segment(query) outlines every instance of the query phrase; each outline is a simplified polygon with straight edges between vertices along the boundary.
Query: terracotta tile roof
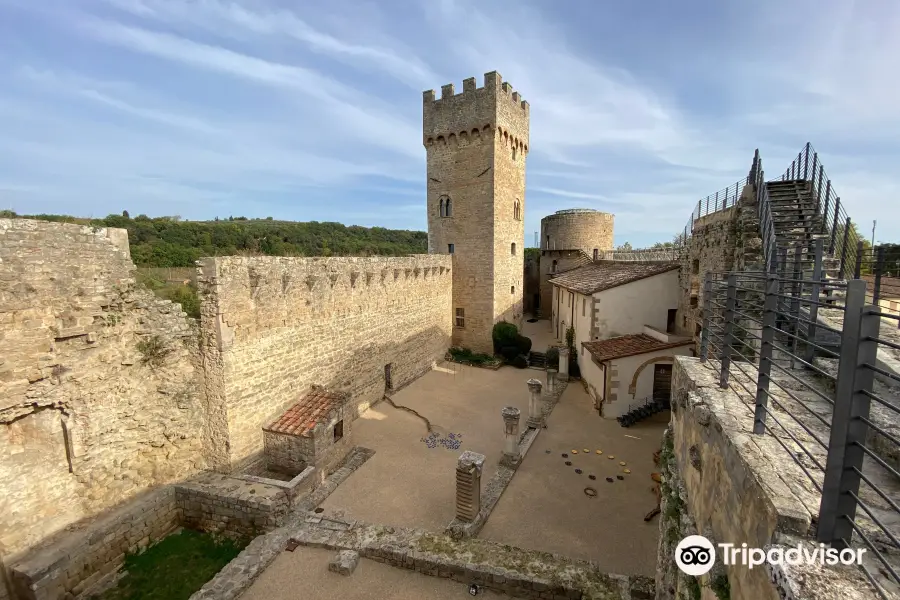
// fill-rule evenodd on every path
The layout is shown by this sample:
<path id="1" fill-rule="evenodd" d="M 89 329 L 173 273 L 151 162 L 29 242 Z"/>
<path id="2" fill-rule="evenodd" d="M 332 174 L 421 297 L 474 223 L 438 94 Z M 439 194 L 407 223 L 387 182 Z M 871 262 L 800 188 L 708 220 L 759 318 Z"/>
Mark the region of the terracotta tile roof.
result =
<path id="1" fill-rule="evenodd" d="M 318 422 L 328 415 L 332 410 L 340 406 L 345 399 L 342 395 L 330 392 L 320 388 L 314 388 L 298 402 L 290 408 L 272 423 L 263 429 L 268 432 L 302 436 L 309 435 Z"/>
<path id="2" fill-rule="evenodd" d="M 593 263 L 570 270 L 550 280 L 552 284 L 586 295 L 619 286 L 679 268 L 679 264 L 667 263 L 648 263 L 622 262 L 620 263 Z"/>
<path id="3" fill-rule="evenodd" d="M 637 355 L 694 343 L 689 339 L 682 339 L 676 342 L 665 342 L 645 334 L 631 334 L 603 340 L 582 343 L 583 347 L 589 352 L 597 362 Z"/>

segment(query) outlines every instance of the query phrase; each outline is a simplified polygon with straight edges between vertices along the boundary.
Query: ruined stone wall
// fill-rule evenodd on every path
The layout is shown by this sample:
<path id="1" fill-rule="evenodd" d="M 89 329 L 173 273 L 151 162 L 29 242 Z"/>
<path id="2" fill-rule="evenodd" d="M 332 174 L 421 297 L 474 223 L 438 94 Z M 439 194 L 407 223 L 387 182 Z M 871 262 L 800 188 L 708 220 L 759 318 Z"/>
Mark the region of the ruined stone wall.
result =
<path id="1" fill-rule="evenodd" d="M 704 216 L 693 223 L 693 227 L 679 281 L 682 292 L 676 322 L 679 334 L 694 336 L 698 335 L 698 327 L 702 326 L 703 284 L 707 272 L 720 272 L 750 270 L 761 270 L 763 259 L 754 187 L 746 185 L 737 204 L 727 209 Z"/>
<path id="2" fill-rule="evenodd" d="M 182 525 L 196 530 L 219 533 L 224 532 L 253 537 L 283 524 L 285 517 L 290 509 L 290 501 L 287 491 L 281 487 L 250 480 L 240 480 L 212 473 L 206 473 L 195 479 L 175 486 L 175 500 Z"/>
<path id="3" fill-rule="evenodd" d="M 179 480 L 203 467 L 200 439 L 205 419 L 202 379 L 194 365 L 199 365 L 197 329 L 176 304 L 158 299 L 151 292 L 135 286 L 126 231 L 29 220 L 0 219 L 0 478 L 4 488 L 0 500 L 0 559 L 8 565 L 41 541 L 52 542 L 52 535 L 124 502 L 148 487 Z"/>
<path id="4" fill-rule="evenodd" d="M 294 403 L 314 384 L 352 394 L 351 414 L 355 416 L 382 398 L 385 390 L 385 366 L 390 364 L 393 388 L 398 388 L 422 374 L 443 358 L 450 344 L 451 320 L 452 269 L 448 255 L 421 255 L 391 258 L 333 258 L 225 257 L 204 259 L 199 280 L 210 411 L 221 418 L 209 421 L 211 430 L 205 441 L 215 469 L 228 470 L 263 450 L 262 427 Z"/>
<path id="5" fill-rule="evenodd" d="M 102 588 L 114 579 L 127 554 L 142 551 L 175 530 L 180 522 L 175 502 L 175 489 L 171 486 L 165 486 L 159 490 L 145 495 L 134 502 L 103 516 L 57 545 L 49 552 L 36 553 L 27 559 L 10 565 L 10 579 L 19 600 L 54 600 L 67 597 L 67 593 L 77 596 L 87 590 Z"/>

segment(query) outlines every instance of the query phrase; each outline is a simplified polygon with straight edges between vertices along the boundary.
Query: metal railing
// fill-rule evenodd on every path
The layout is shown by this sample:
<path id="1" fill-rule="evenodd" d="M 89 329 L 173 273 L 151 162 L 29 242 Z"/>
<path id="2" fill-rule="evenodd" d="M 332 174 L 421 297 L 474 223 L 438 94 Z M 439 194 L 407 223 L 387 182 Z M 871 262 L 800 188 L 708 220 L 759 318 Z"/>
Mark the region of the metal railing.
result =
<path id="1" fill-rule="evenodd" d="M 866 299 L 872 304 L 884 311 L 896 315 L 900 315 L 900 259 L 896 258 L 896 253 L 889 259 L 886 247 L 882 246 L 872 249 L 862 239 L 857 242 L 855 263 L 853 269 L 853 279 L 863 279 L 868 283 L 870 292 Z"/>
<path id="2" fill-rule="evenodd" d="M 677 257 L 683 257 L 683 251 L 686 247 L 688 240 L 692 234 L 694 223 L 703 217 L 734 207 L 739 199 L 745 185 L 750 182 L 750 177 L 744 177 L 723 189 L 698 200 L 687 223 L 682 232 L 676 237 L 674 245 L 677 252 Z"/>
<path id="3" fill-rule="evenodd" d="M 810 187 L 811 197 L 815 204 L 816 213 L 821 219 L 821 233 L 827 234 L 828 243 L 826 253 L 839 260 L 839 279 L 849 274 L 850 266 L 855 263 L 858 244 L 861 238 L 852 221 L 848 216 L 841 200 L 826 173 L 817 153 L 809 142 L 805 145 L 780 177 L 781 181 L 806 181 Z"/>
<path id="4" fill-rule="evenodd" d="M 825 239 L 815 242 L 813 265 L 804 260 L 805 247 L 781 248 L 765 272 L 708 273 L 704 281 L 703 321 L 700 339 L 700 360 L 718 370 L 719 386 L 732 389 L 744 401 L 756 435 L 769 435 L 808 476 L 810 503 L 818 502 L 817 540 L 834 548 L 865 548 L 872 559 L 862 569 L 884 598 L 890 597 L 885 587 L 900 585 L 900 499 L 895 491 L 900 478 L 895 458 L 900 441 L 884 421 L 900 417 L 900 397 L 887 383 L 897 385 L 900 376 L 877 362 L 878 348 L 900 350 L 900 343 L 886 339 L 881 323 L 896 325 L 900 318 L 867 303 L 867 284 L 864 280 L 837 281 L 824 278 Z M 874 418 L 871 409 L 876 405 L 881 418 Z"/>

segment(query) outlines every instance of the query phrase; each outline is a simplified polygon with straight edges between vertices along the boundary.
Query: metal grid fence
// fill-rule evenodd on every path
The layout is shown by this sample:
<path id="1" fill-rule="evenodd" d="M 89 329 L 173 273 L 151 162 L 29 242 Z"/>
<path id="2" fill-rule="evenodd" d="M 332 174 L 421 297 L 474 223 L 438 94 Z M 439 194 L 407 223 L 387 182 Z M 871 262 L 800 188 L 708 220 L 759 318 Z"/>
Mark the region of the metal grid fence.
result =
<path id="1" fill-rule="evenodd" d="M 862 567 L 867 577 L 887 599 L 886 583 L 900 585 L 900 507 L 896 487 L 900 474 L 895 457 L 900 441 L 884 422 L 873 418 L 871 408 L 876 405 L 900 421 L 900 400 L 889 385 L 876 385 L 876 376 L 889 384 L 900 383 L 897 373 L 878 365 L 878 348 L 900 350 L 900 344 L 881 335 L 884 324 L 896 326 L 900 318 L 867 303 L 867 284 L 864 280 L 836 281 L 823 277 L 824 239 L 817 242 L 812 265 L 802 259 L 805 249 L 781 249 L 766 272 L 709 273 L 704 280 L 700 360 L 718 368 L 720 387 L 733 389 L 745 402 L 755 435 L 770 435 L 806 474 L 814 494 L 819 499 L 816 539 L 835 548 L 865 547 L 875 559 Z M 838 316 L 843 325 L 836 328 L 820 317 L 819 311 Z"/>

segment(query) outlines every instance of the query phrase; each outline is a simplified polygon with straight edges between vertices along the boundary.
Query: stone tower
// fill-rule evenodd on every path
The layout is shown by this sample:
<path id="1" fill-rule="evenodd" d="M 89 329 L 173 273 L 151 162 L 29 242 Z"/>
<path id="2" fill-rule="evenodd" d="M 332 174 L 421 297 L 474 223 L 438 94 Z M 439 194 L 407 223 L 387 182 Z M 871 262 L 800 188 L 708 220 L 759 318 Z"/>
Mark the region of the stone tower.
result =
<path id="1" fill-rule="evenodd" d="M 452 253 L 454 345 L 480 352 L 492 352 L 491 330 L 496 321 L 505 320 L 520 325 L 522 321 L 525 188 L 525 163 L 529 145 L 529 106 L 496 71 L 484 75 L 484 86 L 479 88 L 474 78 L 463 80 L 463 92 L 456 95 L 453 84 L 442 85 L 441 98 L 436 99 L 434 90 L 424 91 L 423 114 L 423 142 L 427 151 L 427 204 L 429 253 Z"/>

